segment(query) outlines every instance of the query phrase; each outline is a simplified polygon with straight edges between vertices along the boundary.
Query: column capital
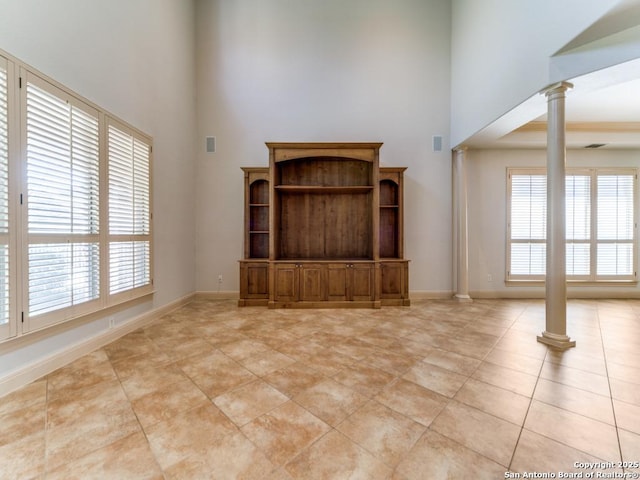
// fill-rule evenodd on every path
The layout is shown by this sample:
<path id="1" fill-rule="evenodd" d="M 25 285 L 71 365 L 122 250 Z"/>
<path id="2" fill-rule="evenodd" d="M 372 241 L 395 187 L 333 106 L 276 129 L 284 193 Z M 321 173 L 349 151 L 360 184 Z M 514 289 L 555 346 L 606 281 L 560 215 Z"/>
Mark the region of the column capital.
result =
<path id="1" fill-rule="evenodd" d="M 569 90 L 573 88 L 573 84 L 569 82 L 564 81 L 549 85 L 541 90 L 540 93 L 545 95 L 548 97 L 555 93 L 564 93 Z"/>
<path id="2" fill-rule="evenodd" d="M 453 148 L 453 151 L 456 153 L 463 153 L 467 151 L 468 151 L 469 148 L 465 145 L 460 145 Z"/>

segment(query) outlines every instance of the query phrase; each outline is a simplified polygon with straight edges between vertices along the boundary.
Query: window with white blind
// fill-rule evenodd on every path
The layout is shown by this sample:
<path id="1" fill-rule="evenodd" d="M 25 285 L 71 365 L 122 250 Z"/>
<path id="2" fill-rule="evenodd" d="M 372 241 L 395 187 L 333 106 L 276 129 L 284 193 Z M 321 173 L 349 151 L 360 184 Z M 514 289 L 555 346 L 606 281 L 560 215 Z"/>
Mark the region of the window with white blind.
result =
<path id="1" fill-rule="evenodd" d="M 632 173 L 617 175 L 610 173 L 605 173 L 597 176 L 597 202 L 599 207 L 597 215 L 597 243 L 596 247 L 597 257 L 597 276 L 604 278 L 633 277 L 636 270 L 634 261 L 636 224 L 634 215 L 635 195 L 634 197 L 636 175 Z"/>
<path id="2" fill-rule="evenodd" d="M 98 112 L 33 76 L 27 73 L 26 90 L 26 163 L 27 193 L 26 197 L 28 242 L 28 312 L 31 319 L 48 313 L 57 312 L 56 319 L 78 313 L 67 309 L 98 299 L 100 295 L 99 180 L 99 127 Z"/>
<path id="3" fill-rule="evenodd" d="M 635 169 L 568 169 L 566 176 L 566 270 L 568 280 L 592 282 L 601 281 L 636 281 L 636 267 L 635 246 L 636 242 L 635 199 L 637 175 Z M 539 169 L 508 169 L 507 280 L 544 280 L 546 265 L 546 173 Z"/>
<path id="4" fill-rule="evenodd" d="M 113 295 L 140 288 L 149 287 L 151 282 L 151 255 L 150 164 L 151 146 L 132 132 L 111 121 L 108 128 L 109 186 L 109 293 Z"/>
<path id="5" fill-rule="evenodd" d="M 0 52 L 0 341 L 95 312 L 152 292 L 151 139 L 107 112 L 4 52 Z"/>
<path id="6" fill-rule="evenodd" d="M 10 301 L 10 273 L 9 260 L 10 256 L 9 243 L 9 146 L 8 114 L 9 110 L 8 83 L 8 61 L 0 56 L 0 339 L 9 337 L 9 324 L 11 308 Z"/>

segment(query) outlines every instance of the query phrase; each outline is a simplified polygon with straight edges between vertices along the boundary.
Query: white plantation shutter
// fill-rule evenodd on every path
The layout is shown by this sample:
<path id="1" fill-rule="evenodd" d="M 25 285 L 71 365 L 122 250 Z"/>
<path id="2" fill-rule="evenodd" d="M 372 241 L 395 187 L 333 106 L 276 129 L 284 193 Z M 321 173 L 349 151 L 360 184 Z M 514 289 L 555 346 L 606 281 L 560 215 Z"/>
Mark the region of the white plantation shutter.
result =
<path id="1" fill-rule="evenodd" d="M 0 57 L 0 326 L 7 325 L 9 321 L 10 307 L 9 232 L 9 156 L 8 133 L 8 75 L 7 64 L 4 58 Z"/>
<path id="2" fill-rule="evenodd" d="M 109 147 L 109 288 L 111 295 L 129 290 L 151 286 L 151 237 L 150 173 L 151 151 L 150 144 L 122 127 L 111 124 L 108 131 Z"/>
<path id="3" fill-rule="evenodd" d="M 565 184 L 566 198 L 566 273 L 570 276 L 589 276 L 591 267 L 590 263 L 591 235 L 591 175 L 567 175 Z"/>
<path id="4" fill-rule="evenodd" d="M 598 175 L 597 247 L 597 274 L 604 277 L 615 276 L 627 276 L 632 277 L 634 273 L 634 235 L 635 231 L 634 206 L 635 175 L 608 175 Z"/>
<path id="5" fill-rule="evenodd" d="M 99 298 L 100 292 L 99 201 L 99 126 L 97 113 L 90 108 L 71 101 L 64 93 L 34 78 L 27 81 L 26 90 L 27 199 L 28 263 L 28 311 L 30 317 L 57 311 L 56 320 L 66 316 L 60 310 Z"/>
<path id="6" fill-rule="evenodd" d="M 111 116 L 108 112 L 0 50 L 0 342 L 61 322 L 95 313 L 112 306 L 152 293 L 152 287 L 151 138 Z"/>
<path id="7" fill-rule="evenodd" d="M 97 298 L 99 294 L 99 243 L 59 243 L 55 244 L 29 244 L 29 311 L 31 316 L 58 310 L 64 307 L 70 307 Z"/>
<path id="8" fill-rule="evenodd" d="M 510 263 L 510 276 L 521 276 L 539 277 L 545 274 L 546 260 L 546 174 L 511 174 L 510 233 L 511 246 Z"/>
<path id="9" fill-rule="evenodd" d="M 636 176 L 635 171 L 620 169 L 614 173 L 593 169 L 585 172 L 569 173 L 566 177 L 566 271 L 569 279 L 594 281 L 601 280 L 635 280 L 635 184 Z M 543 280 L 546 269 L 546 175 L 538 172 L 514 170 L 509 171 L 510 187 L 509 203 L 508 279 Z M 592 212 L 598 212 L 595 218 Z"/>
<path id="10" fill-rule="evenodd" d="M 150 281 L 150 243 L 147 241 L 141 241 L 119 242 L 110 242 L 110 293 L 114 294 L 131 289 L 148 285 Z"/>

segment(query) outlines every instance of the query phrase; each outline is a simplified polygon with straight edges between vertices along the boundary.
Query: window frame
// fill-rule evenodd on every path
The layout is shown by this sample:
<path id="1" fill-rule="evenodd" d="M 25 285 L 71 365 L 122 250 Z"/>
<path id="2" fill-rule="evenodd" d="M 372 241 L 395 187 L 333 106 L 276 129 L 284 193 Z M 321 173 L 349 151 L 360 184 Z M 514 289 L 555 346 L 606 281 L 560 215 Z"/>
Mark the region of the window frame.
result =
<path id="1" fill-rule="evenodd" d="M 12 57 L 0 50 L 0 61 L 5 69 L 7 78 L 7 124 L 8 172 L 8 231 L 5 235 L 9 253 L 8 297 L 9 303 L 8 322 L 0 325 L 0 342 L 15 337 L 18 333 L 17 313 L 20 309 L 20 298 L 18 294 L 18 270 L 20 266 L 18 261 L 20 246 L 18 242 L 19 221 L 19 205 L 13 200 L 20 187 L 18 183 L 20 175 L 20 129 L 15 127 L 19 125 L 19 91 L 16 84 L 17 78 L 17 66 Z"/>
<path id="2" fill-rule="evenodd" d="M 589 244 L 589 275 L 567 275 L 567 282 L 574 285 L 630 285 L 637 284 L 638 240 L 638 169 L 631 167 L 572 167 L 566 169 L 566 176 L 586 175 L 590 177 L 590 215 L 589 240 L 567 239 L 566 244 Z M 631 175 L 633 179 L 633 196 L 632 203 L 634 208 L 633 213 L 633 238 L 630 242 L 632 246 L 632 275 L 598 275 L 597 270 L 597 252 L 598 240 L 597 233 L 598 229 L 597 218 L 598 213 L 597 184 L 598 176 L 611 175 L 620 176 Z M 546 168 L 542 167 L 507 167 L 506 216 L 506 242 L 505 283 L 509 285 L 535 285 L 544 284 L 545 275 L 511 275 L 512 249 L 512 235 L 512 176 L 517 175 L 546 175 Z M 545 231 L 545 238 L 537 242 L 546 245 L 546 228 Z"/>
<path id="3" fill-rule="evenodd" d="M 22 135 L 23 167 L 25 172 L 23 176 L 22 195 L 22 215 L 24 247 L 22 254 L 23 269 L 22 281 L 24 322 L 29 330 L 38 329 L 99 310 L 102 306 L 100 286 L 97 297 L 87 301 L 77 303 L 73 302 L 70 306 L 59 308 L 39 314 L 33 314 L 30 310 L 30 291 L 29 287 L 30 277 L 30 247 L 37 244 L 48 245 L 67 245 L 71 246 L 83 244 L 98 243 L 98 249 L 101 242 L 102 216 L 99 212 L 98 223 L 98 232 L 85 234 L 68 232 L 63 234 L 59 233 L 34 233 L 29 230 L 29 213 L 30 195 L 28 183 L 27 108 L 27 103 L 29 84 L 66 103 L 72 108 L 77 108 L 92 116 L 98 121 L 97 130 L 100 131 L 100 111 L 34 73 L 22 67 L 20 74 L 21 82 L 21 111 L 23 117 L 20 123 Z"/>
<path id="4" fill-rule="evenodd" d="M 106 237 L 105 246 L 107 253 L 104 257 L 106 262 L 105 269 L 105 289 L 108 305 L 115 305 L 153 292 L 154 265 L 153 258 L 153 178 L 152 174 L 153 158 L 153 146 L 148 137 L 115 118 L 111 116 L 106 116 L 104 126 L 106 143 L 105 147 L 108 151 L 109 127 L 113 127 L 124 133 L 129 135 L 134 139 L 147 145 L 149 149 L 148 172 L 148 197 L 149 209 L 148 213 L 149 233 L 145 234 L 131 232 L 127 234 L 111 233 L 108 214 L 105 218 L 104 230 Z M 111 244 L 119 241 L 126 242 L 148 242 L 150 262 L 149 267 L 149 284 L 122 291 L 111 293 L 110 288 L 111 273 L 109 264 L 111 257 Z M 105 162 L 105 184 L 106 194 L 102 197 L 108 211 L 110 207 L 110 201 L 109 188 L 110 184 L 109 167 L 109 162 Z"/>
<path id="5" fill-rule="evenodd" d="M 153 227 L 153 180 L 152 176 L 153 140 L 151 136 L 134 127 L 61 84 L 0 49 L 0 67 L 7 70 L 9 178 L 9 232 L 8 237 L 9 251 L 9 322 L 0 325 L 0 343 L 14 340 L 37 331 L 72 320 L 95 318 L 104 310 L 154 294 Z M 79 234 L 72 229 L 67 235 L 29 232 L 29 197 L 27 172 L 27 87 L 30 83 L 72 106 L 90 114 L 97 120 L 98 150 L 98 232 L 84 229 Z M 118 125 L 119 130 L 133 136 L 148 147 L 148 201 L 149 230 L 145 237 L 149 244 L 148 255 L 149 275 L 144 285 L 126 290 L 116 295 L 109 295 L 109 247 L 108 128 L 109 123 Z M 92 294 L 75 304 L 34 315 L 29 312 L 29 245 L 37 243 L 74 244 L 84 244 L 84 240 L 95 242 L 99 257 L 98 294 L 94 299 Z M 95 269 L 88 267 L 80 271 L 92 276 Z M 77 272 L 71 263 L 70 271 Z M 6 238 L 7 234 L 0 232 Z"/>

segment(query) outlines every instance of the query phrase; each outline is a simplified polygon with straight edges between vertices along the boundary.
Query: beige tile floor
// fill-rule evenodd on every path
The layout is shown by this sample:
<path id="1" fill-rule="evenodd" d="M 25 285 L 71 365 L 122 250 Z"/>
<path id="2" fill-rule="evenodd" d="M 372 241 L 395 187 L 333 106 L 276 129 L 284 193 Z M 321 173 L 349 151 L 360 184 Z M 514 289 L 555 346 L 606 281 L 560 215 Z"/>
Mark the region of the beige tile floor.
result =
<path id="1" fill-rule="evenodd" d="M 237 308 L 232 301 L 198 300 L 0 400 L 0 478 L 4 479 L 313 479 L 480 479 L 517 478 L 517 474 L 571 472 L 640 475 L 640 422 L 640 301 L 570 301 L 568 309 L 568 333 L 578 345 L 562 354 L 536 342 L 536 335 L 545 328 L 543 301 L 485 301 L 461 304 L 450 301 L 414 301 L 411 307 L 374 310 L 269 310 L 262 308 Z M 585 467 L 580 464 L 612 462 L 612 466 Z M 626 469 L 618 462 L 632 462 Z"/>

